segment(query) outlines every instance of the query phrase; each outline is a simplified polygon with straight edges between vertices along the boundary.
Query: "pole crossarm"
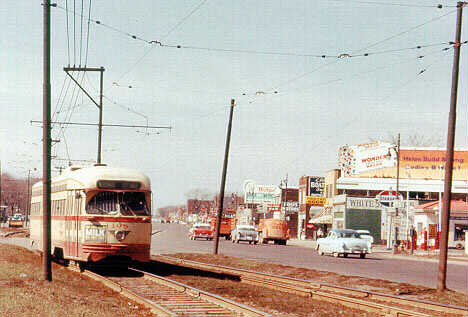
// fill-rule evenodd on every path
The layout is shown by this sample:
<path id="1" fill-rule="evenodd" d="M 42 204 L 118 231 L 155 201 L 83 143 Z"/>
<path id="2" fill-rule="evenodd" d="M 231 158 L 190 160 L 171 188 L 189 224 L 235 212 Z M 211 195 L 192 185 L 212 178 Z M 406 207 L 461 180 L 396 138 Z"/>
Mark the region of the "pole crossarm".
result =
<path id="1" fill-rule="evenodd" d="M 79 162 L 90 163 L 94 163 L 94 161 L 92 160 L 85 160 L 73 159 L 57 158 L 53 158 L 53 160 L 57 161 L 74 162 Z"/>
<path id="2" fill-rule="evenodd" d="M 96 68 L 78 67 L 64 67 L 64 71 L 66 72 L 73 71 L 105 71 L 104 67 Z"/>
<path id="3" fill-rule="evenodd" d="M 104 68 L 85 68 L 65 67 L 64 70 L 66 73 L 75 83 L 95 105 L 99 108 L 101 108 L 101 105 L 94 100 L 88 93 L 78 82 L 69 72 L 70 71 L 104 71 Z"/>
<path id="4" fill-rule="evenodd" d="M 102 126 L 109 127 L 116 127 L 135 128 L 139 128 L 160 129 L 171 129 L 174 127 L 170 126 L 158 126 L 138 125 L 134 125 L 114 124 L 102 124 Z M 94 126 L 99 126 L 99 124 L 95 123 L 88 123 L 70 122 L 54 121 L 50 123 L 52 124 L 65 125 L 73 125 Z M 32 120 L 29 122 L 34 123 L 42 123 L 42 121 Z"/>

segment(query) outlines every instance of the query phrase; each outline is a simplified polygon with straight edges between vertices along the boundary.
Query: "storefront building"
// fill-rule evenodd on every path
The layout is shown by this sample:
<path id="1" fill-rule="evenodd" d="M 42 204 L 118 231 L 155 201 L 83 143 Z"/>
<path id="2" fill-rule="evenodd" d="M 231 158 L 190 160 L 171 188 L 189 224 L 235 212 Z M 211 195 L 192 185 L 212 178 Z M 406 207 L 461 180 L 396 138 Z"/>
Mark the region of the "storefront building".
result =
<path id="1" fill-rule="evenodd" d="M 411 207 L 426 203 L 439 201 L 442 197 L 444 180 L 445 158 L 445 149 L 435 148 L 400 148 L 399 157 L 400 170 L 397 174 L 397 159 L 396 146 L 390 143 L 371 142 L 358 145 L 341 147 L 339 153 L 339 169 L 330 170 L 326 175 L 325 182 L 326 207 L 331 208 L 333 227 L 339 227 L 372 230 L 363 226 L 371 226 L 375 241 L 386 241 L 399 240 L 407 240 L 409 229 L 414 223 Z M 468 151 L 456 150 L 454 156 L 454 168 L 452 186 L 452 199 L 467 202 Z M 399 193 L 394 201 L 383 204 L 378 198 L 382 192 L 396 192 L 397 188 Z M 380 230 L 375 226 L 380 216 Z M 464 217 L 462 214 L 456 217 Z"/>

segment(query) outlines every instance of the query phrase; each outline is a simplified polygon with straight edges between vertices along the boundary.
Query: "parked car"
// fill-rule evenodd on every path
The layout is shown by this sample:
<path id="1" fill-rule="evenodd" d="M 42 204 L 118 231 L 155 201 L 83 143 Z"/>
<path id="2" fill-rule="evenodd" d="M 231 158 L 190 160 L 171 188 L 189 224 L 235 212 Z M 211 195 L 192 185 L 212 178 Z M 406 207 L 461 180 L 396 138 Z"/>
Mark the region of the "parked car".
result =
<path id="1" fill-rule="evenodd" d="M 368 241 L 368 245 L 370 251 L 371 250 L 374 239 L 372 235 L 371 235 L 369 230 L 356 230 L 360 235 L 361 238 L 366 240 Z"/>
<path id="2" fill-rule="evenodd" d="M 213 240 L 213 231 L 210 225 L 211 224 L 203 223 L 195 223 L 189 231 L 189 237 L 191 240 L 195 240 L 198 238 L 203 238 L 207 240 Z"/>
<path id="3" fill-rule="evenodd" d="M 23 227 L 24 223 L 24 215 L 17 213 L 15 213 L 15 214 L 9 217 L 8 220 L 8 226 L 11 227 Z"/>
<path id="4" fill-rule="evenodd" d="M 255 227 L 250 225 L 237 225 L 235 229 L 231 232 L 232 241 L 234 244 L 234 242 L 238 243 L 241 241 L 246 241 L 250 244 L 255 243 L 253 244 L 258 244 L 259 239 L 257 231 Z"/>
<path id="5" fill-rule="evenodd" d="M 320 255 L 322 255 L 326 253 L 333 254 L 333 256 L 338 257 L 341 253 L 344 257 L 348 257 L 349 254 L 359 254 L 361 258 L 365 258 L 367 254 L 371 253 L 371 249 L 369 247 L 368 241 L 361 238 L 359 233 L 355 230 L 349 229 L 331 229 L 326 238 L 321 238 L 317 240 L 317 250 Z"/>

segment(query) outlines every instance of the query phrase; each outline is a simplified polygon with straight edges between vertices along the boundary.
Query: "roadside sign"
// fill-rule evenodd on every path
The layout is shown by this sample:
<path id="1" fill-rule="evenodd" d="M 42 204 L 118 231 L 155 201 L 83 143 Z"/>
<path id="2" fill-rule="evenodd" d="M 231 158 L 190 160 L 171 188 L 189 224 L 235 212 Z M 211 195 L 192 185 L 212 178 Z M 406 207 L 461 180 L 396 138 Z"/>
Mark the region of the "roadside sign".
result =
<path id="1" fill-rule="evenodd" d="M 306 196 L 306 205 L 315 206 L 324 206 L 326 202 L 326 197 L 316 196 Z"/>
<path id="2" fill-rule="evenodd" d="M 402 196 L 401 194 L 395 191 L 381 191 L 376 197 L 380 204 L 387 207 L 391 207 L 395 201 L 401 201 L 403 197 Z"/>

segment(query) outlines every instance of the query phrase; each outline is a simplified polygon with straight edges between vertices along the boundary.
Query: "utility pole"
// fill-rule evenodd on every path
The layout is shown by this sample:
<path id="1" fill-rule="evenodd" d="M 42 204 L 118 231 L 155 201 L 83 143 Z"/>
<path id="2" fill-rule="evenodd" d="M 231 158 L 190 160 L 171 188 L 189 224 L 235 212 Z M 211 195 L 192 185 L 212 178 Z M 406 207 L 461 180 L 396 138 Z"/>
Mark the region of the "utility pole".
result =
<path id="1" fill-rule="evenodd" d="M 450 210 L 453 167 L 454 149 L 456 118 L 457 92 L 458 85 L 459 65 L 461 36 L 462 16 L 462 10 L 466 3 L 464 2 L 457 2 L 457 13 L 456 32 L 454 48 L 453 66 L 452 71 L 452 82 L 450 106 L 447 139 L 447 143 L 445 169 L 444 192 L 443 198 L 443 212 L 442 216 L 440 250 L 438 272 L 438 279 L 437 290 L 440 292 L 446 290 L 447 259 L 448 249 L 448 227 L 450 216 Z"/>
<path id="2" fill-rule="evenodd" d="M 1 221 L 1 217 L 2 217 L 1 213 L 2 203 L 2 176 L 1 163 L 1 159 L 0 161 L 0 223 Z M 6 216 L 6 213 L 5 214 Z"/>
<path id="3" fill-rule="evenodd" d="M 396 153 L 397 157 L 397 161 L 396 182 L 396 199 L 398 205 L 400 203 L 399 195 L 399 180 L 400 160 L 400 133 L 398 133 L 397 146 Z M 393 253 L 397 253 L 399 251 L 397 250 L 398 246 L 397 244 L 398 238 L 399 228 L 397 224 L 397 220 L 399 215 L 399 205 L 395 209 L 395 216 L 394 221 L 395 219 L 394 232 L 394 238 Z"/>
<path id="4" fill-rule="evenodd" d="M 50 72 L 50 9 L 51 5 L 50 0 L 44 0 L 43 7 L 44 40 L 43 53 L 43 139 L 43 213 L 42 226 L 43 268 L 44 279 L 48 281 L 52 281 L 51 262 L 51 123 L 51 95 Z"/>
<path id="5" fill-rule="evenodd" d="M 102 66 L 99 68 L 77 67 L 65 67 L 64 70 L 66 73 L 75 83 L 90 99 L 98 108 L 99 110 L 98 136 L 97 164 L 101 164 L 102 133 L 102 129 L 103 101 L 103 72 L 106 70 Z M 83 71 L 84 72 L 89 71 L 96 72 L 100 72 L 100 88 L 99 103 L 96 102 L 90 95 L 78 82 L 70 73 L 75 71 L 79 72 Z"/>
<path id="6" fill-rule="evenodd" d="M 30 192 L 30 174 L 31 170 L 28 170 L 27 188 L 27 200 L 26 213 L 25 220 L 26 228 L 28 225 L 29 218 L 30 212 L 30 203 L 31 199 Z"/>
<path id="7" fill-rule="evenodd" d="M 223 206 L 224 198 L 225 184 L 227 169 L 229 150 L 231 133 L 234 104 L 235 100 L 231 98 L 230 113 L 228 127 L 226 141 L 224 160 L 220 190 L 220 201 L 219 205 L 217 218 L 216 225 L 215 237 L 213 254 L 218 255 L 219 235 L 220 227 L 222 218 Z"/>

